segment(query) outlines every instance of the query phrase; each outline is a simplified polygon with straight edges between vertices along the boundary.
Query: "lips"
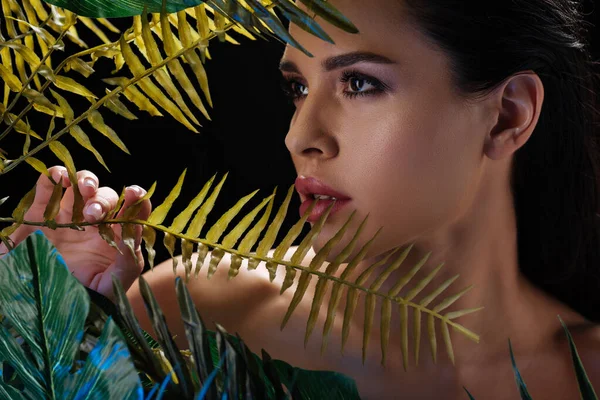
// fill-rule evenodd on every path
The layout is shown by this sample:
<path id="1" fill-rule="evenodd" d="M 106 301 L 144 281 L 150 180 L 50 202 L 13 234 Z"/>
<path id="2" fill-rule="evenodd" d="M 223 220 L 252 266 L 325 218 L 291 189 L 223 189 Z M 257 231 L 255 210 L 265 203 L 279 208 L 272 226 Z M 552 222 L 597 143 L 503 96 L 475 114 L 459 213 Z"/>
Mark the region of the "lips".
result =
<path id="1" fill-rule="evenodd" d="M 338 211 L 351 201 L 351 198 L 336 190 L 328 186 L 324 183 L 315 178 L 299 176 L 295 182 L 296 189 L 300 196 L 302 203 L 299 210 L 301 218 L 309 207 L 316 201 L 316 204 L 307 220 L 310 222 L 317 222 L 322 215 L 333 202 L 333 199 L 315 199 L 315 195 L 327 196 L 336 199 L 333 207 L 329 215 L 330 216 Z"/>

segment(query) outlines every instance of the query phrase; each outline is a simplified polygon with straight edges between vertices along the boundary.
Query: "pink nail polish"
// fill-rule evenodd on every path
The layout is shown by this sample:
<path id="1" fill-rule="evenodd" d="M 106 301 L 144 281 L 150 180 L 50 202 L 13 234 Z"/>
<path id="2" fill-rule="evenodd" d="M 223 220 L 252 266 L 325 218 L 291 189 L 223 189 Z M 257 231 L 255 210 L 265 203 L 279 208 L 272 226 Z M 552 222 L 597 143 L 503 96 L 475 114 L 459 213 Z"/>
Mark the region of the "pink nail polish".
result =
<path id="1" fill-rule="evenodd" d="M 86 187 L 90 187 L 96 189 L 97 189 L 97 185 L 95 181 L 91 178 L 85 178 L 83 182 L 83 185 Z"/>
<path id="2" fill-rule="evenodd" d="M 104 217 L 105 213 L 103 211 L 102 206 L 98 203 L 91 203 L 93 204 L 88 205 L 85 210 L 84 212 L 87 216 L 91 217 L 96 220 L 100 220 Z"/>

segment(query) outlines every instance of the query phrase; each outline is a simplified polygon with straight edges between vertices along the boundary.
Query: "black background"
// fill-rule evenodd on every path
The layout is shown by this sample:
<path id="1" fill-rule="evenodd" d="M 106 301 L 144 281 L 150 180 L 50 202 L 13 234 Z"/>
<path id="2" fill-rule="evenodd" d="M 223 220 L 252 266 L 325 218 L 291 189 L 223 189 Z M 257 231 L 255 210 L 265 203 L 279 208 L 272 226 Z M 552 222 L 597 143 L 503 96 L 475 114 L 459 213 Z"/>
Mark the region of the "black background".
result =
<path id="1" fill-rule="evenodd" d="M 284 142 L 294 107 L 282 94 L 277 66 L 285 46 L 277 41 L 250 40 L 233 33 L 241 46 L 211 40 L 209 50 L 212 58 L 205 65 L 208 76 L 214 108 L 208 110 L 213 121 L 208 121 L 197 111 L 197 117 L 203 126 L 198 128 L 199 134 L 193 133 L 167 115 L 163 117 L 152 117 L 123 100 L 140 119 L 133 122 L 116 116 L 106 108 L 101 109 L 106 121 L 120 136 L 131 152 L 131 156 L 124 153 L 86 123 L 81 125 L 103 157 L 113 173 L 108 173 L 89 152 L 83 149 L 70 137 L 61 140 L 71 151 L 78 169 L 89 169 L 99 176 L 101 185 L 109 185 L 119 192 L 124 185 L 137 184 L 147 189 L 155 181 L 159 182 L 153 201 L 154 206 L 160 204 L 177 180 L 180 173 L 187 167 L 187 175 L 181 195 L 168 217 L 167 222 L 171 221 L 197 193 L 211 176 L 217 173 L 219 178 L 229 170 L 229 176 L 219 200 L 208 221 L 209 225 L 240 198 L 256 189 L 262 189 L 246 210 L 271 193 L 275 186 L 279 186 L 276 205 L 280 204 L 288 188 L 294 181 L 296 174 Z M 12 196 L 0 209 L 0 215 L 8 217 L 19 198 L 35 183 L 38 173 L 24 163 L 1 179 L 2 196 Z M 98 78 L 108 77 L 115 64 L 105 59 L 94 66 L 97 73 L 86 79 L 76 73 L 71 75 L 98 95 L 102 95 L 105 85 Z M 0 145 L 12 155 L 18 155 L 24 139 L 22 135 L 13 133 Z M 45 136 L 48 120 L 32 112 L 28 117 L 32 126 L 41 136 Z M 284 225 L 284 232 L 297 220 L 299 201 L 295 195 Z M 37 154 L 48 166 L 60 163 L 57 158 L 47 149 Z M 587 6 L 589 23 L 600 25 L 600 12 L 591 4 Z M 86 108 L 86 101 L 76 96 L 66 96 L 73 104 L 77 115 Z M 93 45 L 100 43 L 82 24 L 78 24 L 81 37 Z M 595 27 L 591 45 L 596 59 L 600 58 L 600 42 Z M 169 256 L 161 244 L 157 244 L 157 262 L 165 259 Z M 122 29 L 130 26 L 129 20 L 114 20 Z M 67 41 L 67 48 L 71 52 L 78 47 Z M 118 76 L 130 76 L 125 66 Z M 117 40 L 119 35 L 109 34 L 110 40 Z M 57 54 L 55 65 L 62 55 Z"/>

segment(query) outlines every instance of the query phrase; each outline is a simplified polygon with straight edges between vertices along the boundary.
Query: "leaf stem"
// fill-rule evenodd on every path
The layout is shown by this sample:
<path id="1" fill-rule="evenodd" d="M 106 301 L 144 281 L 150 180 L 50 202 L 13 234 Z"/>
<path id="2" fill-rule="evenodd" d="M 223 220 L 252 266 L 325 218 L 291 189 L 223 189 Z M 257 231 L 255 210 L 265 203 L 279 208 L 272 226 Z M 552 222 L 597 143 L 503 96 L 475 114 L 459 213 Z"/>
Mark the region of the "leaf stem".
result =
<path id="1" fill-rule="evenodd" d="M 17 93 L 2 115 L 2 118 L 6 113 L 10 112 L 15 105 L 25 89 L 26 89 L 37 74 L 40 68 L 45 65 L 45 61 L 49 58 L 56 48 L 56 46 L 62 39 L 67 32 L 69 28 L 75 24 L 72 22 L 62 31 L 54 43 L 43 56 L 38 65 L 32 71 L 30 75 L 27 80 L 23 84 L 21 90 Z M 2 135 L 0 135 L 0 139 L 1 141 L 21 118 L 16 118 Z M 51 81 L 47 81 L 47 83 Z"/>
<path id="2" fill-rule="evenodd" d="M 23 162 L 26 158 L 35 154 L 44 148 L 51 142 L 57 139 L 70 129 L 74 125 L 78 124 L 94 110 L 98 108 L 105 102 L 124 90 L 119 86 L 92 105 L 89 109 L 82 114 L 55 135 L 48 139 L 26 154 L 14 160 L 1 171 L 0 175 L 3 175 L 15 168 L 19 164 Z M 217 36 L 215 32 L 211 32 L 207 37 L 201 38 L 193 43 L 189 48 L 183 48 L 172 56 L 169 56 L 160 63 L 148 69 L 141 75 L 130 80 L 127 87 L 133 84 L 151 74 L 171 61 L 182 56 L 186 52 L 192 50 L 201 44 L 205 39 L 209 41 Z M 90 54 L 97 50 L 114 47 L 118 45 L 118 41 L 108 45 L 105 44 L 89 49 L 84 50 L 66 58 L 57 66 L 53 72 L 56 75 L 72 59 Z M 0 141 L 13 129 L 15 125 L 31 108 L 33 103 L 29 103 L 25 108 L 14 120 L 11 124 L 0 136 Z M 40 90 L 42 94 L 49 85 L 51 81 L 46 81 Z M 235 23 L 229 23 L 222 29 L 225 31 L 231 29 Z M 129 28 L 124 34 L 128 33 L 134 28 Z M 128 41 L 134 40 L 135 36 Z"/>
<path id="3" fill-rule="evenodd" d="M 83 223 L 53 224 L 54 228 L 67 228 L 76 229 L 87 226 L 95 226 L 103 224 L 130 224 L 146 226 L 174 236 L 180 239 L 184 239 L 189 242 L 201 243 L 214 249 L 220 249 L 227 253 L 237 255 L 245 259 L 251 258 L 265 262 L 272 262 L 335 282 L 350 288 L 355 289 L 380 298 L 388 300 L 399 305 L 405 304 L 424 313 L 429 314 L 455 328 L 457 328 L 464 332 L 466 328 L 446 317 L 420 304 L 408 301 L 399 296 L 391 296 L 387 293 L 376 291 L 317 270 L 313 270 L 308 267 L 294 264 L 289 261 L 259 256 L 253 253 L 248 253 L 240 252 L 206 240 L 179 233 L 168 228 L 162 225 L 149 223 L 147 221 L 134 219 L 130 220 L 116 219 L 109 219 L 94 223 L 81 222 Z M 23 225 L 39 226 L 43 227 L 48 226 L 48 222 L 43 222 L 21 221 Z M 468 337 L 475 342 L 479 343 L 479 335 L 472 333 Z M 0 218 L 0 222 L 18 222 L 13 218 Z"/>

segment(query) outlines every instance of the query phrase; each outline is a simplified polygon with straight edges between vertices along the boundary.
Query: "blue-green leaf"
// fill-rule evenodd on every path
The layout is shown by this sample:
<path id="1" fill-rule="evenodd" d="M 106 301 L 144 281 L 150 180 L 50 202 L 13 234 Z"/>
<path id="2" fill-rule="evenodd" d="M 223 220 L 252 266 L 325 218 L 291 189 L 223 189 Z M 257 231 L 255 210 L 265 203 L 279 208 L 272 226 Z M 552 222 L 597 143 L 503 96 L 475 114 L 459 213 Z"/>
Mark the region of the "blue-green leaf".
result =
<path id="1" fill-rule="evenodd" d="M 91 304 L 85 288 L 68 270 L 56 248 L 38 231 L 30 236 L 12 251 L 0 260 L 0 314 L 5 317 L 0 328 L 0 364 L 9 365 L 14 369 L 21 386 L 14 386 L 5 381 L 0 388 L 0 393 L 9 393 L 11 398 L 20 398 L 12 395 L 17 389 L 25 398 L 44 399 L 132 399 L 140 397 L 141 385 L 122 336 L 110 319 L 105 326 L 101 336 L 82 367 L 78 368 L 79 347 L 84 336 L 84 325 Z"/>
<path id="2" fill-rule="evenodd" d="M 532 400 L 532 398 L 528 392 L 526 385 L 522 378 L 515 361 L 511 343 L 509 338 L 509 350 L 513 369 L 517 386 L 518 386 L 520 396 L 522 400 Z"/>
<path id="3" fill-rule="evenodd" d="M 463 386 L 463 388 L 466 392 L 468 395 L 470 400 L 475 400 L 475 399 L 467 389 Z"/>
<path id="4" fill-rule="evenodd" d="M 572 337 L 567 327 L 559 315 L 558 317 L 567 336 L 571 355 L 573 364 L 578 382 L 579 388 L 581 395 L 581 400 L 598 400 L 597 396 L 584 368 L 578 353 Z"/>

